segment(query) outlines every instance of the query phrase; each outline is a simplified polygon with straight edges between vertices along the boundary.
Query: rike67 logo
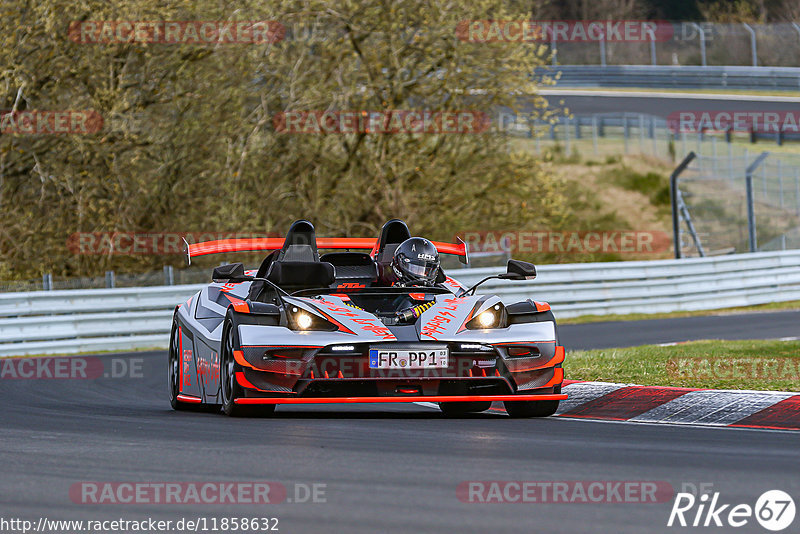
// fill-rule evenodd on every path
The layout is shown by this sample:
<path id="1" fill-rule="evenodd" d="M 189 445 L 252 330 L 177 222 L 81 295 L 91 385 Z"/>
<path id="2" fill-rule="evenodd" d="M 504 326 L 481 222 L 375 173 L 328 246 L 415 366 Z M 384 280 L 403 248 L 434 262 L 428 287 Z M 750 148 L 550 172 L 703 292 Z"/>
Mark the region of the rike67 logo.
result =
<path id="1" fill-rule="evenodd" d="M 731 527 L 738 528 L 751 523 L 754 518 L 761 527 L 771 531 L 782 531 L 793 523 L 796 511 L 794 501 L 790 495 L 780 490 L 768 490 L 758 497 L 754 506 L 746 503 L 734 504 L 721 502 L 719 491 L 712 494 L 705 493 L 697 497 L 691 493 L 677 493 L 667 524 L 668 527 L 676 526 L 687 527 Z"/>

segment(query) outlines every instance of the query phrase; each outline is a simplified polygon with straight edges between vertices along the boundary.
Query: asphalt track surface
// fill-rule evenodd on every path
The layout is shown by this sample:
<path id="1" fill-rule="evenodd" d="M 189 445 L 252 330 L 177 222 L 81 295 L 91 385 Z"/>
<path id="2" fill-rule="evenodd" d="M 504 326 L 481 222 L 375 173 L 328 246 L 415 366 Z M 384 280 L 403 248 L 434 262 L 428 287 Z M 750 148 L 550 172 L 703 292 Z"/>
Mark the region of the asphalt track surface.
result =
<path id="1" fill-rule="evenodd" d="M 712 484 L 724 503 L 754 503 L 765 490 L 780 489 L 800 498 L 797 457 L 800 434 L 790 432 L 606 422 L 557 418 L 524 420 L 493 413 L 458 419 L 444 419 L 437 410 L 417 405 L 280 407 L 272 418 L 239 420 L 214 414 L 172 412 L 167 401 L 164 352 L 107 355 L 105 360 L 142 361 L 141 376 L 90 380 L 0 380 L 3 403 L 0 438 L 0 517 L 32 519 L 159 519 L 243 517 L 278 517 L 280 532 L 464 532 L 485 534 L 489 532 L 662 532 L 680 530 L 666 527 L 673 500 L 657 503 L 521 503 L 495 504 L 462 502 L 455 493 L 460 482 L 496 480 L 527 481 L 666 481 L 678 492 L 684 484 Z M 144 504 L 79 504 L 70 500 L 69 487 L 82 481 L 153 482 L 208 481 L 271 481 L 283 483 L 292 499 L 295 484 L 325 484 L 325 503 L 287 503 L 266 505 Z M 591 336 L 598 347 L 605 338 L 632 344 L 641 342 L 642 328 L 616 328 L 607 322 L 601 330 L 610 338 Z M 729 337 L 741 337 L 743 328 L 756 333 L 761 331 L 754 321 L 767 320 L 767 315 L 727 317 Z M 566 327 L 563 336 L 574 339 L 598 325 Z M 753 520 L 738 532 L 765 532 Z M 683 325 L 673 331 L 680 338 Z"/>
<path id="2" fill-rule="evenodd" d="M 571 114 L 582 115 L 601 113 L 621 113 L 626 112 L 647 114 L 665 118 L 672 112 L 705 111 L 751 112 L 800 112 L 800 101 L 781 101 L 781 97 L 763 97 L 756 99 L 744 99 L 735 97 L 695 94 L 691 97 L 683 96 L 679 93 L 669 95 L 640 93 L 631 95 L 621 91 L 616 93 L 610 91 L 596 92 L 592 94 L 584 93 L 580 95 L 562 93 L 551 95 L 544 91 L 550 108 L 555 109 L 567 108 Z"/>

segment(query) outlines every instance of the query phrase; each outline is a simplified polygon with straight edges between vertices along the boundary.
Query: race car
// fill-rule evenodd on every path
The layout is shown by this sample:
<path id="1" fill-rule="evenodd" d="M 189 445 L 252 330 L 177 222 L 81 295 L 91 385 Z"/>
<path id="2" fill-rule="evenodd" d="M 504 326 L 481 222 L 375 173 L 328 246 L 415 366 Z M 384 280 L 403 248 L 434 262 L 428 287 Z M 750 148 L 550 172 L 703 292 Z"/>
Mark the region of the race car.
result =
<path id="1" fill-rule="evenodd" d="M 500 400 L 511 417 L 539 417 L 552 415 L 566 395 L 562 394 L 564 347 L 559 345 L 555 319 L 548 303 L 527 300 L 506 304 L 496 295 L 476 295 L 476 288 L 488 279 L 522 280 L 536 277 L 533 264 L 509 259 L 506 272 L 485 279 L 469 289 L 438 269 L 433 284 L 381 284 L 381 273 L 388 269 L 400 244 L 411 238 L 406 223 L 396 218 L 384 224 L 378 239 L 346 238 L 316 238 L 314 226 L 304 219 L 293 223 L 284 238 L 236 239 L 187 244 L 188 259 L 208 254 L 253 251 L 270 251 L 257 270 L 245 270 L 241 262 L 214 268 L 212 282 L 175 309 L 168 352 L 170 401 L 173 409 L 206 409 L 234 416 L 264 416 L 273 413 L 277 404 L 436 402 L 445 415 L 456 416 L 484 411 Z M 431 242 L 438 253 L 457 255 L 466 264 L 468 250 L 462 240 L 455 244 Z M 320 256 L 319 249 L 331 250 Z"/>

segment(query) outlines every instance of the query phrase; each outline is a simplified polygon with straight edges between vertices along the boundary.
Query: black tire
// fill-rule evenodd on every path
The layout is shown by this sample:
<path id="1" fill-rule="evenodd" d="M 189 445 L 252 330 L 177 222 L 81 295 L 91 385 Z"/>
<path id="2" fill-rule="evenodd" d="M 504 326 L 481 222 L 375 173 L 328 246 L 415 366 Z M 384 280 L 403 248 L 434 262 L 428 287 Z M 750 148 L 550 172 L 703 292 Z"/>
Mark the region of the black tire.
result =
<path id="1" fill-rule="evenodd" d="M 200 412 L 209 412 L 214 413 L 219 411 L 220 407 L 218 404 L 207 404 L 203 403 L 199 404 L 182 402 L 177 399 L 179 388 L 178 384 L 180 373 L 181 358 L 179 352 L 178 325 L 175 319 L 172 326 L 169 349 L 168 350 L 168 386 L 171 406 L 174 410 Z"/>
<path id="2" fill-rule="evenodd" d="M 560 401 L 554 400 L 548 401 L 504 401 L 504 406 L 509 416 L 516 418 L 545 417 L 550 416 L 557 411 Z"/>
<path id="3" fill-rule="evenodd" d="M 235 373 L 241 371 L 241 367 L 235 362 L 233 352 L 238 347 L 235 324 L 234 320 L 229 316 L 224 321 L 220 350 L 220 380 L 222 403 L 222 410 L 226 415 L 234 417 L 262 417 L 270 415 L 275 411 L 275 405 L 246 405 L 236 404 L 235 400 L 244 396 L 243 390 L 236 380 Z"/>
<path id="4" fill-rule="evenodd" d="M 489 409 L 491 406 L 491 401 L 457 401 L 453 402 L 440 402 L 439 406 L 442 412 L 447 416 L 452 417 L 456 417 L 474 413 L 479 413 Z"/>
<path id="5" fill-rule="evenodd" d="M 168 386 L 171 406 L 175 410 L 192 410 L 196 405 L 191 404 L 179 401 L 177 398 L 179 391 L 179 382 L 181 359 L 179 352 L 180 341 L 178 338 L 178 328 L 177 321 L 173 320 L 171 331 L 168 353 Z"/>

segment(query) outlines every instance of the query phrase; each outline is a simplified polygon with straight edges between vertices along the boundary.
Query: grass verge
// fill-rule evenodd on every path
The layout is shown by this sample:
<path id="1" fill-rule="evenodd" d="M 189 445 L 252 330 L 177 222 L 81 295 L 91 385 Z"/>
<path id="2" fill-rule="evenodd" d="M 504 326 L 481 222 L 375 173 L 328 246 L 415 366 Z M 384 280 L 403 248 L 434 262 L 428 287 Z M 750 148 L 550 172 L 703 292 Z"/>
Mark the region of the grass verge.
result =
<path id="1" fill-rule="evenodd" d="M 629 321 L 672 318 L 708 316 L 730 315 L 774 311 L 781 311 L 800 310 L 800 301 L 789 301 L 785 302 L 778 302 L 759 305 L 711 310 L 683 311 L 656 313 L 611 314 L 605 315 L 586 315 L 570 318 L 558 319 L 557 308 L 553 309 L 559 325 L 568 324 L 581 324 L 597 322 L 618 321 Z"/>
<path id="2" fill-rule="evenodd" d="M 721 389 L 738 389 L 784 391 L 800 391 L 800 341 L 749 340 L 743 341 L 726 341 L 710 340 L 691 342 L 670 346 L 651 345 L 627 348 L 569 352 L 564 364 L 566 377 L 572 380 L 587 380 L 659 386 L 670 386 Z"/>

